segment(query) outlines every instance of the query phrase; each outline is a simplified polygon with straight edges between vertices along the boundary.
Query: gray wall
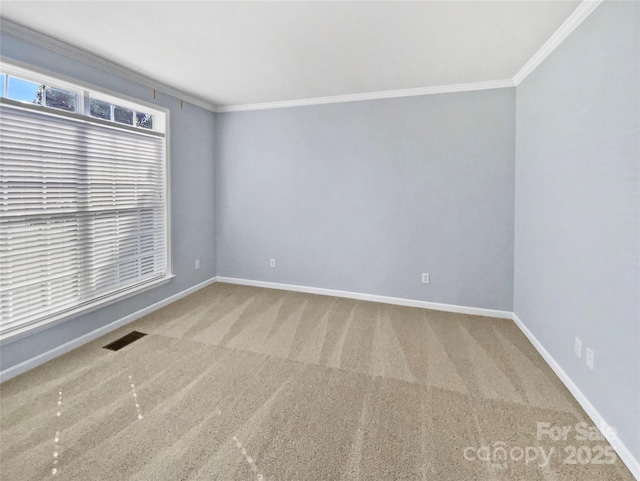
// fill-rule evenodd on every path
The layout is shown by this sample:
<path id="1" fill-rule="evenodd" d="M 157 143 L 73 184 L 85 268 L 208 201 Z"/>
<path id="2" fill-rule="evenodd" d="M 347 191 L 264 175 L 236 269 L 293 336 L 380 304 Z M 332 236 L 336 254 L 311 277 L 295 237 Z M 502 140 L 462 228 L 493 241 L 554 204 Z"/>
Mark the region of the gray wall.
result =
<path id="1" fill-rule="evenodd" d="M 159 94 L 157 104 L 171 109 L 171 171 L 174 280 L 168 284 L 1 347 L 0 363 L 3 370 L 210 278 L 217 275 L 321 287 L 504 310 L 514 310 L 611 424 L 618 428 L 622 439 L 634 454 L 640 452 L 640 420 L 639 203 L 639 145 L 638 2 L 607 2 L 601 6 L 517 88 L 517 115 L 515 89 L 506 89 L 215 115 L 188 104 L 180 111 L 178 99 Z M 0 54 L 150 102 L 151 90 L 2 33 Z M 575 335 L 596 352 L 596 371 L 590 372 L 571 352 Z M 431 285 L 420 284 L 422 271 L 431 272 Z M 515 179 L 515 274 L 514 269 L 514 175 Z M 202 269 L 194 272 L 193 261 L 201 259 Z M 278 259 L 275 270 L 268 267 L 270 257 Z"/>
<path id="2" fill-rule="evenodd" d="M 636 2 L 603 2 L 517 89 L 516 229 L 515 234 L 515 312 L 558 362 L 607 421 L 618 429 L 620 438 L 637 458 L 640 451 L 640 367 L 639 184 L 640 44 L 639 33 L 640 4 Z M 587 346 L 595 350 L 595 371 L 590 371 L 585 364 L 584 350 Z M 575 335 L 583 341 L 583 359 L 579 359 L 572 353 Z"/>
<path id="3" fill-rule="evenodd" d="M 6 369 L 20 362 L 49 350 L 215 276 L 216 267 L 215 263 L 214 170 L 214 114 L 208 111 L 186 103 L 181 111 L 180 100 L 160 93 L 155 104 L 170 109 L 171 189 L 173 268 L 176 277 L 167 284 L 48 329 L 4 345 L 0 349 L 0 369 Z M 0 55 L 20 61 L 149 102 L 153 102 L 151 89 L 127 81 L 27 42 L 3 32 L 0 36 Z M 197 271 L 193 270 L 196 257 L 201 260 L 201 268 Z"/>
<path id="4" fill-rule="evenodd" d="M 217 157 L 218 275 L 318 287 L 502 310 L 512 311 L 515 125 L 515 89 L 491 90 L 268 110 L 217 114 Z M 431 284 L 421 284 L 421 272 L 431 273 Z M 276 268 L 269 268 L 269 258 L 276 258 Z"/>

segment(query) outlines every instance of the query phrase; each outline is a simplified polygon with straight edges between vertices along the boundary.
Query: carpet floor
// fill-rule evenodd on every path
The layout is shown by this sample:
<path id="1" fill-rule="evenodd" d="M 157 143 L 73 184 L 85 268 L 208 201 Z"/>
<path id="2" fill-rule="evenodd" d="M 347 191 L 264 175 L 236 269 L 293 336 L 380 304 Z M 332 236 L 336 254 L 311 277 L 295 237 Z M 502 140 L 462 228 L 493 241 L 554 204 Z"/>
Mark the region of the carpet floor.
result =
<path id="1" fill-rule="evenodd" d="M 575 438 L 592 422 L 512 321 L 471 316 L 300 293 L 216 283 L 82 347 L 0 385 L 0 477 L 4 480 L 184 480 L 303 481 L 410 480 L 465 481 L 469 480 L 632 481 L 633 477 L 604 440 Z M 101 347 L 135 329 L 148 335 L 114 353 Z M 567 439 L 551 438 L 564 427 Z"/>

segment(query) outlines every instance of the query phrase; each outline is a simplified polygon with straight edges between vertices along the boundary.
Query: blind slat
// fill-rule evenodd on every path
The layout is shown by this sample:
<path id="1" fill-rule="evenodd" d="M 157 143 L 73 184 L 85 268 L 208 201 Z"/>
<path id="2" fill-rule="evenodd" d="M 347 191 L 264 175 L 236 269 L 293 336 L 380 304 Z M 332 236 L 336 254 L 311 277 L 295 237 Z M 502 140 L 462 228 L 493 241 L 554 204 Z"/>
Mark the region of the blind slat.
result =
<path id="1" fill-rule="evenodd" d="M 32 109 L 24 109 L 2 103 L 0 110 L 0 335 L 130 289 L 165 275 L 167 267 L 165 184 L 165 139 L 161 137 L 58 116 Z"/>

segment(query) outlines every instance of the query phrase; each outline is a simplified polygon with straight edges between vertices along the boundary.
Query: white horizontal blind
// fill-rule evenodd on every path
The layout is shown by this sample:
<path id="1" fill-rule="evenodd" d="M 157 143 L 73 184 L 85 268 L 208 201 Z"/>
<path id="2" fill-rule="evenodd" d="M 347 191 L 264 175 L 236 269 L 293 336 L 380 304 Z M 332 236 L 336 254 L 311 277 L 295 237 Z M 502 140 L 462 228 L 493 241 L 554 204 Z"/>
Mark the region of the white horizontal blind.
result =
<path id="1" fill-rule="evenodd" d="M 18 106 L 5 101 L 0 106 L 0 334 L 4 335 L 46 319 L 162 277 L 167 273 L 167 259 L 165 200 L 165 140 L 162 134 L 126 129 Z"/>

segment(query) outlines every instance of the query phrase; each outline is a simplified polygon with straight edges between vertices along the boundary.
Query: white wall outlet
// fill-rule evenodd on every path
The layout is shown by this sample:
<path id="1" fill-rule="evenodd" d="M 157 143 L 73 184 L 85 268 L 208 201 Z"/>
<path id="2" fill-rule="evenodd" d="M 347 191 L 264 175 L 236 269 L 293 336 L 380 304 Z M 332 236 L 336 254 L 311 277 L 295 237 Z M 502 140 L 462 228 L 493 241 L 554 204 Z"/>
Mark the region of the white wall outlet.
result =
<path id="1" fill-rule="evenodd" d="M 588 348 L 586 350 L 586 363 L 588 367 L 592 370 L 594 370 L 594 352 L 592 349 Z"/>
<path id="2" fill-rule="evenodd" d="M 422 273 L 422 283 L 427 284 L 431 283 L 430 282 L 430 274 L 428 273 Z"/>
<path id="3" fill-rule="evenodd" d="M 574 347 L 574 351 L 575 353 L 578 358 L 581 358 L 582 344 L 581 340 L 577 337 L 575 337 Z"/>
<path id="4" fill-rule="evenodd" d="M 271 258 L 270 261 L 270 266 L 271 268 L 275 268 L 276 264 L 276 260 L 273 258 Z"/>
<path id="5" fill-rule="evenodd" d="M 201 260 L 197 259 L 195 261 L 195 270 L 201 269 L 200 268 L 200 261 Z"/>

